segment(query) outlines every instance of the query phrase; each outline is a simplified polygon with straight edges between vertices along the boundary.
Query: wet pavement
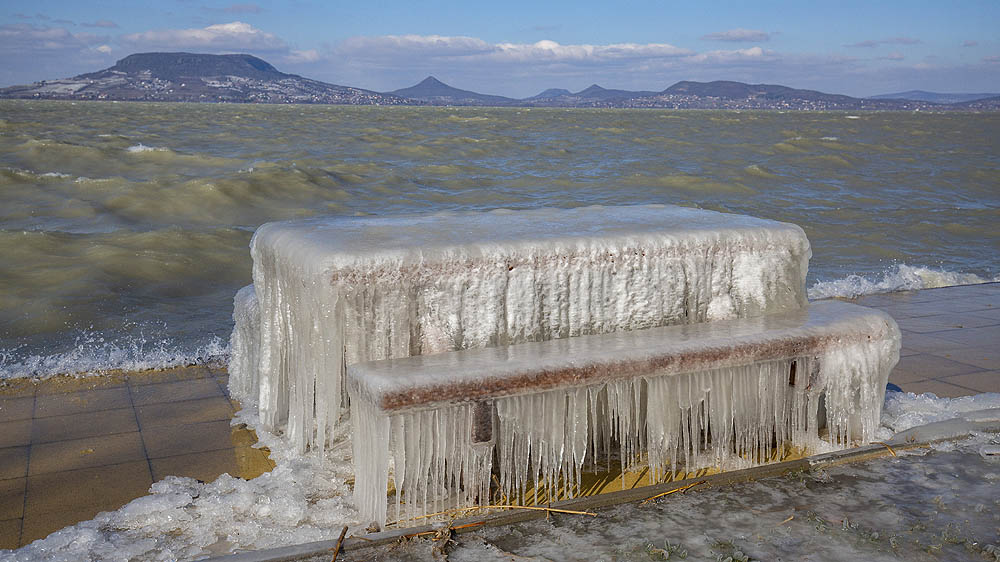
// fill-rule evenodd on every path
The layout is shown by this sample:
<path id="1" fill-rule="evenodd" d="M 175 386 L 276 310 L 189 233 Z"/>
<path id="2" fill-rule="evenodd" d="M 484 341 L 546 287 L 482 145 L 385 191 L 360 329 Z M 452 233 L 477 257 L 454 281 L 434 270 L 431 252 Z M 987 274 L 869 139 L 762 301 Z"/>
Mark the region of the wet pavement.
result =
<path id="1" fill-rule="evenodd" d="M 152 483 L 169 475 L 186 476 L 210 482 L 223 473 L 250 479 L 274 467 L 264 451 L 250 447 L 258 440 L 253 430 L 231 427 L 230 421 L 240 406 L 228 397 L 226 370 L 195 366 L 159 371 L 80 378 L 57 377 L 38 383 L 23 380 L 10 382 L 0 389 L 0 548 L 11 548 L 28 543 L 63 527 L 93 518 L 99 512 L 117 509 L 133 499 L 147 494 Z"/>

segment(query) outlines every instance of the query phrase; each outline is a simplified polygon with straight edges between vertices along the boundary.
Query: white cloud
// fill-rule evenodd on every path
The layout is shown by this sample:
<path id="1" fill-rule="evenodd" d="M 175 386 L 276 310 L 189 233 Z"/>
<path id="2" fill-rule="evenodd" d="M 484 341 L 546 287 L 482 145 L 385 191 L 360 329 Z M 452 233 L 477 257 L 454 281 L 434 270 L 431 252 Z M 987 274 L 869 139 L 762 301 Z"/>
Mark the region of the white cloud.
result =
<path id="1" fill-rule="evenodd" d="M 108 45 L 104 44 L 104 45 L 97 46 L 95 50 L 102 53 L 106 54 L 110 54 L 112 52 L 112 48 Z"/>
<path id="2" fill-rule="evenodd" d="M 967 40 L 962 43 L 962 47 L 975 47 L 979 45 L 978 41 L 972 40 Z"/>
<path id="3" fill-rule="evenodd" d="M 670 58 L 691 54 L 691 51 L 666 44 L 645 44 L 625 43 L 605 45 L 563 45 L 547 39 L 531 44 L 500 43 L 496 45 L 496 50 L 490 53 L 490 58 L 521 62 L 539 61 L 550 62 L 595 62 L 631 59 Z"/>
<path id="4" fill-rule="evenodd" d="M 61 27 L 38 26 L 24 24 L 0 25 L 0 60 L 5 61 L 0 66 L 0 85 L 26 84 L 38 80 L 68 77 L 106 67 L 113 61 L 105 47 L 110 43 L 110 37 L 83 32 L 73 32 Z"/>
<path id="5" fill-rule="evenodd" d="M 882 60 L 900 61 L 905 59 L 904 55 L 899 52 L 892 52 L 882 57 L 878 57 Z"/>
<path id="6" fill-rule="evenodd" d="M 875 40 L 866 40 L 855 43 L 844 45 L 845 47 L 856 48 L 873 48 L 882 45 L 892 44 L 905 45 L 910 45 L 919 44 L 922 42 L 920 39 L 908 37 L 896 37 L 892 38 Z"/>
<path id="7" fill-rule="evenodd" d="M 291 63 L 310 63 L 319 61 L 321 57 L 318 51 L 314 49 L 308 50 L 292 50 L 284 58 L 285 61 Z"/>
<path id="8" fill-rule="evenodd" d="M 772 51 L 766 51 L 758 46 L 748 48 L 735 50 L 716 50 L 698 54 L 690 57 L 690 61 L 705 63 L 727 63 L 772 60 L 776 58 L 776 54 Z"/>
<path id="9" fill-rule="evenodd" d="M 691 51 L 666 44 L 643 44 L 627 43 L 604 45 L 579 44 L 575 45 L 563 45 L 551 40 L 543 40 L 533 43 L 490 43 L 478 38 L 459 36 L 390 35 L 373 37 L 357 37 L 346 40 L 335 48 L 336 54 L 364 60 L 388 59 L 397 61 L 419 59 L 426 61 L 430 59 L 448 60 L 453 62 L 462 61 L 524 63 L 579 63 L 648 58 L 688 56 Z"/>
<path id="10" fill-rule="evenodd" d="M 228 13 L 237 14 L 248 13 L 257 14 L 262 11 L 259 5 L 250 3 L 241 3 L 239 4 L 233 4 L 225 8 L 224 11 Z"/>
<path id="11" fill-rule="evenodd" d="M 258 29 L 247 23 L 237 21 L 229 23 L 211 25 L 203 28 L 154 30 L 120 36 L 120 41 L 128 47 L 141 50 L 162 49 L 174 50 L 181 49 L 195 49 L 211 51 L 242 51 L 246 50 L 265 51 L 284 51 L 288 49 L 286 42 L 275 35 Z"/>
<path id="12" fill-rule="evenodd" d="M 762 42 L 770 40 L 770 34 L 760 30 L 755 30 L 740 28 L 719 32 L 711 33 L 700 37 L 704 40 L 720 41 L 739 42 Z"/>
<path id="13" fill-rule="evenodd" d="M 117 28 L 120 26 L 118 24 L 110 20 L 102 19 L 97 21 L 93 23 L 86 23 L 80 24 L 85 27 L 109 28 Z"/>
<path id="14" fill-rule="evenodd" d="M 0 51 L 20 51 L 24 54 L 41 51 L 60 51 L 84 49 L 97 44 L 107 42 L 108 38 L 89 33 L 73 33 L 64 28 L 60 28 L 22 24 L 0 25 Z"/>
<path id="15" fill-rule="evenodd" d="M 424 57 L 460 57 L 488 53 L 496 48 L 492 45 L 478 38 L 459 36 L 419 35 L 387 35 L 385 36 L 363 36 L 349 38 L 338 45 L 336 52 L 360 58 L 373 59 L 403 57 L 407 58 Z"/>

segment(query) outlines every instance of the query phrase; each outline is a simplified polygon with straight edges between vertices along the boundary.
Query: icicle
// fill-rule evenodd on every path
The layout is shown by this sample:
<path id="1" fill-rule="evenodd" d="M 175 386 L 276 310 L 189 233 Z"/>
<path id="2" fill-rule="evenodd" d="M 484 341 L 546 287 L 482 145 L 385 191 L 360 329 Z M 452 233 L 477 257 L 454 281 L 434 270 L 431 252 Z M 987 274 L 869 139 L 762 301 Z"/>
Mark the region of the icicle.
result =
<path id="1" fill-rule="evenodd" d="M 235 326 L 231 336 L 232 359 L 229 365 L 230 392 L 233 397 L 241 402 L 244 409 L 255 409 L 258 401 L 259 376 L 260 332 L 260 313 L 254 286 L 250 284 L 240 289 L 234 297 L 234 310 L 233 317 Z"/>
<path id="2" fill-rule="evenodd" d="M 354 462 L 356 467 L 354 491 L 354 498 L 361 516 L 365 522 L 373 521 L 384 525 L 387 509 L 386 496 L 389 474 L 389 449 L 386 445 L 390 442 L 390 419 L 375 408 L 360 402 L 352 410 L 352 419 L 355 437 L 352 441 Z"/>
<path id="3" fill-rule="evenodd" d="M 352 407 L 355 434 L 354 449 L 356 470 L 355 499 L 362 517 L 382 524 L 386 522 L 388 500 L 386 494 L 391 480 L 395 488 L 395 517 L 398 522 L 454 508 L 488 504 L 493 461 L 494 442 L 473 442 L 473 405 L 465 404 L 453 407 L 401 413 L 388 416 L 378 412 L 363 400 L 357 400 Z"/>

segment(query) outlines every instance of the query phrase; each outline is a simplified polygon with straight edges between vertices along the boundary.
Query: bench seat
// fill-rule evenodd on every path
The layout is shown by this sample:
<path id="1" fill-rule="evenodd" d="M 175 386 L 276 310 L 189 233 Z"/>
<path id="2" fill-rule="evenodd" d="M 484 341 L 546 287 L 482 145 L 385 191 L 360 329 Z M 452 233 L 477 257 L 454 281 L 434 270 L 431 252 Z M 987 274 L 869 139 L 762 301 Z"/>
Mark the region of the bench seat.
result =
<path id="1" fill-rule="evenodd" d="M 358 363 L 346 367 L 354 427 L 355 497 L 363 516 L 382 523 L 386 520 L 386 493 L 392 464 L 398 517 L 416 516 L 448 508 L 490 503 L 490 481 L 497 472 L 500 493 L 512 499 L 539 485 L 571 494 L 585 465 L 608 453 L 620 459 L 622 469 L 643 465 L 656 474 L 708 466 L 735 467 L 762 462 L 773 448 L 788 444 L 819 450 L 846 446 L 853 440 L 870 441 L 878 425 L 887 377 L 898 359 L 900 334 L 894 321 L 886 313 L 838 301 L 825 301 L 804 308 L 766 316 L 682 325 Z"/>

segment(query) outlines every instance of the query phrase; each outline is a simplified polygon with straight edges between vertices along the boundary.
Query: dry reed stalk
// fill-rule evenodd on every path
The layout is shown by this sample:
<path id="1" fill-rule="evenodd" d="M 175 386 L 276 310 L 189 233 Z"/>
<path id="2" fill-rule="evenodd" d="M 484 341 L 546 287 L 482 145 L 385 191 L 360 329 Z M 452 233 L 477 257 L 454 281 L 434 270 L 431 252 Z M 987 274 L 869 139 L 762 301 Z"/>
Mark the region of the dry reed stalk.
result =
<path id="1" fill-rule="evenodd" d="M 682 487 L 678 488 L 659 494 L 653 496 L 646 499 L 642 501 L 640 505 L 644 505 L 652 501 L 661 497 L 675 493 L 681 492 L 682 493 L 689 489 L 701 484 L 708 482 L 706 480 L 702 480 L 697 482 L 686 485 Z"/>

